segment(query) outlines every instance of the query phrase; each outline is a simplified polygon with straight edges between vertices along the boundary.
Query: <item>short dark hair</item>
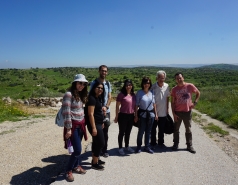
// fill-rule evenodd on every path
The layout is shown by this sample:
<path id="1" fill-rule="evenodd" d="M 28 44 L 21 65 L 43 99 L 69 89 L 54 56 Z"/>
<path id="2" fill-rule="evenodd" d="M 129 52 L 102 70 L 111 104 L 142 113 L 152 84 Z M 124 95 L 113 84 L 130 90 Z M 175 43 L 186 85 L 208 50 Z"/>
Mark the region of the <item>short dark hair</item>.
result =
<path id="1" fill-rule="evenodd" d="M 177 77 L 175 76 L 181 75 L 183 78 L 183 73 L 181 72 L 177 72 L 174 76 L 175 79 Z"/>
<path id="2" fill-rule="evenodd" d="M 127 93 L 126 88 L 127 83 L 130 83 L 132 85 L 131 94 L 132 95 L 134 95 L 134 87 L 132 81 L 133 80 L 127 79 L 124 81 L 124 84 L 121 90 L 121 93 L 125 95 L 126 97 Z"/>
<path id="3" fill-rule="evenodd" d="M 100 66 L 99 67 L 99 71 L 103 68 L 107 68 L 108 71 L 108 67 L 106 65 L 102 65 Z"/>
<path id="4" fill-rule="evenodd" d="M 141 88 L 144 89 L 144 84 L 148 82 L 149 80 L 150 85 L 149 90 L 151 88 L 152 84 L 151 79 L 148 77 L 143 77 L 141 83 Z"/>

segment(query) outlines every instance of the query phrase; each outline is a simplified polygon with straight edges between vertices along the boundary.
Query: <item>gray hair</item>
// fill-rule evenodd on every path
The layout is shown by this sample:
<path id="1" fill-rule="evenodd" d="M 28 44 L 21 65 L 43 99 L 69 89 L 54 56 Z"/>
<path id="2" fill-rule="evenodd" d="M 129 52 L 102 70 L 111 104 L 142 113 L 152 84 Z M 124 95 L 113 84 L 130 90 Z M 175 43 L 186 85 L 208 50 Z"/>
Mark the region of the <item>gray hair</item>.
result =
<path id="1" fill-rule="evenodd" d="M 158 70 L 160 71 L 157 71 L 156 75 L 156 79 L 157 79 L 159 75 L 164 75 L 165 79 L 166 77 L 166 72 L 162 70 Z"/>

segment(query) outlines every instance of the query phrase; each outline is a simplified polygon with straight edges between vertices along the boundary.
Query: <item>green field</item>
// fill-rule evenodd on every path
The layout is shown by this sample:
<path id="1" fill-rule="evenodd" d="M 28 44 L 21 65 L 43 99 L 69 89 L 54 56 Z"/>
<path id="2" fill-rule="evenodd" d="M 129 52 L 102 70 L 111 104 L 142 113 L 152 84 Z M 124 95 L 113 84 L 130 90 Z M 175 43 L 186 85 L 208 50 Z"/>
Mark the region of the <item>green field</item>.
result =
<path id="1" fill-rule="evenodd" d="M 111 83 L 113 87 L 113 96 L 117 95 L 125 79 L 132 79 L 136 92 L 140 87 L 141 80 L 143 76 L 149 76 L 152 80 L 153 84 L 156 80 L 155 78 L 157 70 L 165 70 L 167 74 L 166 82 L 172 87 L 175 85 L 174 76 L 175 72 L 182 72 L 184 75 L 185 81 L 193 83 L 198 87 L 201 92 L 201 98 L 196 108 L 200 111 L 209 115 L 226 123 L 232 127 L 238 128 L 238 66 L 232 65 L 221 64 L 219 65 L 215 65 L 197 68 L 184 68 L 156 67 L 150 66 L 131 68 L 123 68 L 115 67 L 109 68 L 108 76 L 107 78 Z M 64 68 L 49 68 L 43 69 L 39 68 L 23 69 L 0 69 L 0 97 L 4 97 L 9 96 L 14 99 L 25 99 L 31 97 L 38 97 L 44 95 L 48 97 L 58 96 L 62 96 L 71 83 L 75 74 L 81 73 L 84 74 L 89 81 L 94 80 L 98 75 L 98 68 L 62 67 Z"/>

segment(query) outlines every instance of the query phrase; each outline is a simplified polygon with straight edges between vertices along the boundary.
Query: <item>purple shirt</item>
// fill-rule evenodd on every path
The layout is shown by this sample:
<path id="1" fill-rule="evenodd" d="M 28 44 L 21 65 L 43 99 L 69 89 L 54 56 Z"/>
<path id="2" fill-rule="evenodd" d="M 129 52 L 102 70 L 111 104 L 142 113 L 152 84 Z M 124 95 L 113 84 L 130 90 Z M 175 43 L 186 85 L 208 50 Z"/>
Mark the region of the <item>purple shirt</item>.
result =
<path id="1" fill-rule="evenodd" d="M 126 97 L 123 93 L 119 93 L 116 100 L 117 101 L 121 103 L 120 110 L 121 113 L 132 114 L 135 112 L 134 110 L 136 102 L 136 96 L 134 95 L 126 95 Z"/>

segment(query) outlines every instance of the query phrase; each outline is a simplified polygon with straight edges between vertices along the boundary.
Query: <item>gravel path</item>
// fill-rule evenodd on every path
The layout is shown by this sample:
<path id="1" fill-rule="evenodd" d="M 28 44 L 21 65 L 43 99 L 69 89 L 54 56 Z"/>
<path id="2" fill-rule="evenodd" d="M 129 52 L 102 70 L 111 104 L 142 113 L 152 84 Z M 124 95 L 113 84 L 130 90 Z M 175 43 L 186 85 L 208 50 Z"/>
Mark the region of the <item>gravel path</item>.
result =
<path id="1" fill-rule="evenodd" d="M 75 180 L 72 184 L 136 184 L 226 184 L 238 184 L 238 165 L 233 158 L 228 156 L 234 145 L 238 143 L 235 139 L 232 143 L 230 138 L 223 138 L 220 140 L 225 140 L 225 147 L 224 152 L 217 143 L 207 136 L 198 124 L 193 124 L 192 128 L 194 136 L 194 146 L 197 151 L 195 155 L 190 153 L 185 150 L 184 126 L 181 127 L 181 137 L 180 150 L 176 152 L 171 150 L 172 142 L 172 135 L 165 136 L 165 142 L 166 148 L 161 148 L 157 147 L 154 154 L 150 154 L 143 152 L 140 154 L 128 154 L 122 157 L 118 155 L 117 134 L 118 136 L 118 125 L 114 123 L 110 126 L 109 133 L 109 149 L 110 157 L 102 159 L 106 161 L 105 171 L 91 170 L 90 166 L 91 156 L 90 150 L 81 155 L 84 168 L 88 170 L 87 175 L 82 175 L 74 174 Z M 1 143 L 0 148 L 1 152 L 0 165 L 0 184 L 29 185 L 49 184 L 57 177 L 56 181 L 52 184 L 68 184 L 64 179 L 63 171 L 69 158 L 67 151 L 63 148 L 62 133 L 62 128 L 58 127 L 54 124 L 54 116 L 51 115 L 44 118 L 31 119 L 17 122 L 5 122 L 0 124 L 0 139 Z M 134 149 L 136 146 L 136 142 L 137 128 L 133 128 L 131 135 L 130 144 Z M 114 119 L 114 114 L 115 102 L 111 104 L 112 114 L 112 119 Z M 90 139 L 88 142 L 83 141 L 84 148 L 90 143 Z"/>
<path id="2" fill-rule="evenodd" d="M 182 125 L 180 135 L 181 140 L 179 150 L 175 152 L 171 150 L 172 142 L 172 135 L 165 136 L 165 145 L 168 147 L 162 148 L 157 147 L 154 154 L 149 154 L 145 152 L 138 154 L 128 154 L 125 156 L 120 156 L 118 153 L 117 137 L 118 133 L 118 125 L 114 123 L 110 126 L 109 133 L 109 152 L 110 156 L 102 159 L 106 161 L 105 170 L 103 171 L 97 171 L 90 168 L 91 155 L 90 151 L 83 154 L 82 157 L 84 168 L 88 170 L 87 175 L 82 175 L 74 174 L 75 181 L 70 184 L 110 184 L 180 184 L 198 184 L 196 185 L 205 184 L 214 185 L 221 184 L 225 185 L 229 184 L 233 185 L 238 184 L 238 164 L 232 160 L 229 156 L 216 145 L 214 141 L 210 139 L 198 125 L 193 124 L 192 128 L 194 141 L 194 146 L 197 152 L 196 154 L 192 154 L 186 151 L 184 131 L 184 126 Z M 136 142 L 137 128 L 134 127 L 131 134 L 130 144 L 135 150 Z M 65 180 L 62 173 L 53 184 L 56 185 L 68 184 Z M 114 118 L 114 112 L 113 108 L 116 105 L 112 104 L 112 118 Z"/>
<path id="3" fill-rule="evenodd" d="M 16 122 L 5 122 L 0 125 L 0 139 L 1 143 L 0 148 L 1 153 L 0 162 L 0 184 L 28 185 L 50 184 L 59 173 L 63 171 L 67 162 L 69 156 L 67 152 L 63 147 L 63 137 L 62 128 L 55 125 L 54 122 L 54 116 L 46 116 L 48 117 L 27 120 Z M 84 148 L 88 145 L 84 140 L 83 144 Z M 3 134 L 7 132 L 10 133 Z"/>

